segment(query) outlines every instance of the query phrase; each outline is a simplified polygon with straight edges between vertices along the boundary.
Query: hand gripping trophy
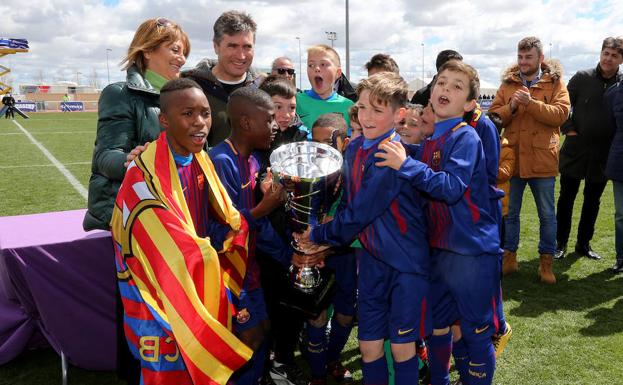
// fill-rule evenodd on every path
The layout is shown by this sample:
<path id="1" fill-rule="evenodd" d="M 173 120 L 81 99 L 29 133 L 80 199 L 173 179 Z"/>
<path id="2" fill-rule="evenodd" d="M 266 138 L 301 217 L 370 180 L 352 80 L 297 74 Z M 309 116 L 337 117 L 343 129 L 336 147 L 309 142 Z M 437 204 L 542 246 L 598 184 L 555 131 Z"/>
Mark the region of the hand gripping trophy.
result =
<path id="1" fill-rule="evenodd" d="M 270 156 L 271 170 L 275 181 L 283 184 L 288 195 L 286 206 L 289 228 L 294 233 L 302 232 L 325 221 L 328 212 L 338 197 L 338 185 L 341 179 L 342 157 L 339 151 L 325 144 L 312 142 L 295 142 L 278 147 Z M 328 291 L 329 287 L 328 277 L 315 265 L 297 267 L 293 265 L 290 269 L 290 274 L 294 287 L 306 294 L 316 302 L 321 301 Z M 292 245 L 299 254 L 314 254 L 325 253 L 326 248 L 306 249 L 294 241 Z"/>

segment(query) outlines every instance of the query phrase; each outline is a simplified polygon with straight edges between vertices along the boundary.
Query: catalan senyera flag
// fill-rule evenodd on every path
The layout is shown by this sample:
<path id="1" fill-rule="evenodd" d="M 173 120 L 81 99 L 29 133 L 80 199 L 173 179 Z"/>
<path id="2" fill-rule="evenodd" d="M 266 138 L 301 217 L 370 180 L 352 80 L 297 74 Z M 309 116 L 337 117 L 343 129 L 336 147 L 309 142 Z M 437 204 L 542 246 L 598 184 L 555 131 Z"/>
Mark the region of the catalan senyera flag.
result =
<path id="1" fill-rule="evenodd" d="M 124 327 L 131 351 L 142 362 L 142 384 L 226 384 L 231 374 L 250 359 L 252 351 L 233 335 L 231 325 L 233 308 L 230 301 L 230 295 L 239 295 L 246 269 L 248 238 L 248 227 L 244 219 L 234 207 L 221 183 L 207 154 L 203 151 L 194 155 L 204 174 L 209 190 L 210 216 L 233 230 L 223 244 L 223 250 L 218 252 L 211 246 L 210 239 L 197 236 L 184 196 L 175 164 L 166 139 L 166 132 L 129 165 L 117 197 L 111 222 L 120 290 L 124 306 Z"/>

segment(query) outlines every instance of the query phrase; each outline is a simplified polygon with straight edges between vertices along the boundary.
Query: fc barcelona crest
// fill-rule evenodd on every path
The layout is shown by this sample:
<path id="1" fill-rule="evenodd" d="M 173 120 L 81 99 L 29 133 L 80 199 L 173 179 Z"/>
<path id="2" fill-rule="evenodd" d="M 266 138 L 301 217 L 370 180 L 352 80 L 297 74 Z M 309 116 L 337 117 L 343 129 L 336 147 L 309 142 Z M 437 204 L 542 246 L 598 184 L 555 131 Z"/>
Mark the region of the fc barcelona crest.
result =
<path id="1" fill-rule="evenodd" d="M 441 151 L 439 150 L 437 150 L 433 152 L 432 159 L 432 165 L 436 167 L 440 165 L 441 157 Z"/>

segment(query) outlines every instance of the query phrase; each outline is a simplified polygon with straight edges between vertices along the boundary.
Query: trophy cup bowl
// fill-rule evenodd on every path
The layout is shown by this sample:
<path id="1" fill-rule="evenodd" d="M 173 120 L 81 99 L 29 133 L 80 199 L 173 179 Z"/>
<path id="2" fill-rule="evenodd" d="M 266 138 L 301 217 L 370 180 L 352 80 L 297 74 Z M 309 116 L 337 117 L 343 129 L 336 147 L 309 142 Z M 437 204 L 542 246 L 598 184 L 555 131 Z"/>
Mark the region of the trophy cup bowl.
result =
<path id="1" fill-rule="evenodd" d="M 296 142 L 280 146 L 270 155 L 271 170 L 273 174 L 274 182 L 282 183 L 287 191 L 286 213 L 290 229 L 294 232 L 304 231 L 308 226 L 315 226 L 324 222 L 327 213 L 337 198 L 337 189 L 340 178 L 343 159 L 340 152 L 328 145 L 314 142 Z M 300 268 L 291 265 L 290 276 L 295 287 L 306 293 L 312 293 L 316 291 L 323 281 L 322 275 L 316 266 L 307 266 Z M 292 245 L 297 252 L 304 253 L 294 241 Z"/>

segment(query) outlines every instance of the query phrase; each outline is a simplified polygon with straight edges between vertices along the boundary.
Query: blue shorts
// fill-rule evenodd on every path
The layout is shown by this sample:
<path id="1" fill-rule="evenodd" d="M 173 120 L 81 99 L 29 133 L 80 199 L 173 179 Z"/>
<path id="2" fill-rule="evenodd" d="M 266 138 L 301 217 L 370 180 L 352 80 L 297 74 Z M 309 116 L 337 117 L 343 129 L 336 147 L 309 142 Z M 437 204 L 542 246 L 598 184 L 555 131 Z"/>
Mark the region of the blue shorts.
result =
<path id="1" fill-rule="evenodd" d="M 264 320 L 268 318 L 263 290 L 260 288 L 249 291 L 243 290 L 239 299 L 232 295 L 232 301 L 237 313 L 233 317 L 233 328 L 234 332 L 239 333 L 256 326 Z"/>
<path id="2" fill-rule="evenodd" d="M 431 332 L 431 314 L 428 301 L 429 283 L 425 276 L 416 274 L 399 272 L 389 265 L 375 258 L 364 249 L 357 249 L 356 253 L 359 259 L 358 300 L 358 318 L 359 322 L 358 339 L 366 341 L 382 340 L 389 338 L 392 343 L 409 343 L 423 338 Z"/>
<path id="3" fill-rule="evenodd" d="M 332 303 L 334 308 L 335 312 L 348 316 L 354 316 L 355 312 L 355 306 L 357 295 L 357 264 L 354 252 L 332 256 L 327 259 L 326 265 L 335 272 L 335 291 Z"/>
<path id="4" fill-rule="evenodd" d="M 495 254 L 485 254 L 477 256 L 469 256 L 433 249 L 431 253 L 433 271 L 430 292 L 433 321 L 434 328 L 442 329 L 451 325 L 456 321 L 460 320 L 462 328 L 474 329 L 478 334 L 485 332 L 493 334 L 497 328 L 496 316 L 495 312 L 500 291 L 500 275 L 499 256 Z"/>

